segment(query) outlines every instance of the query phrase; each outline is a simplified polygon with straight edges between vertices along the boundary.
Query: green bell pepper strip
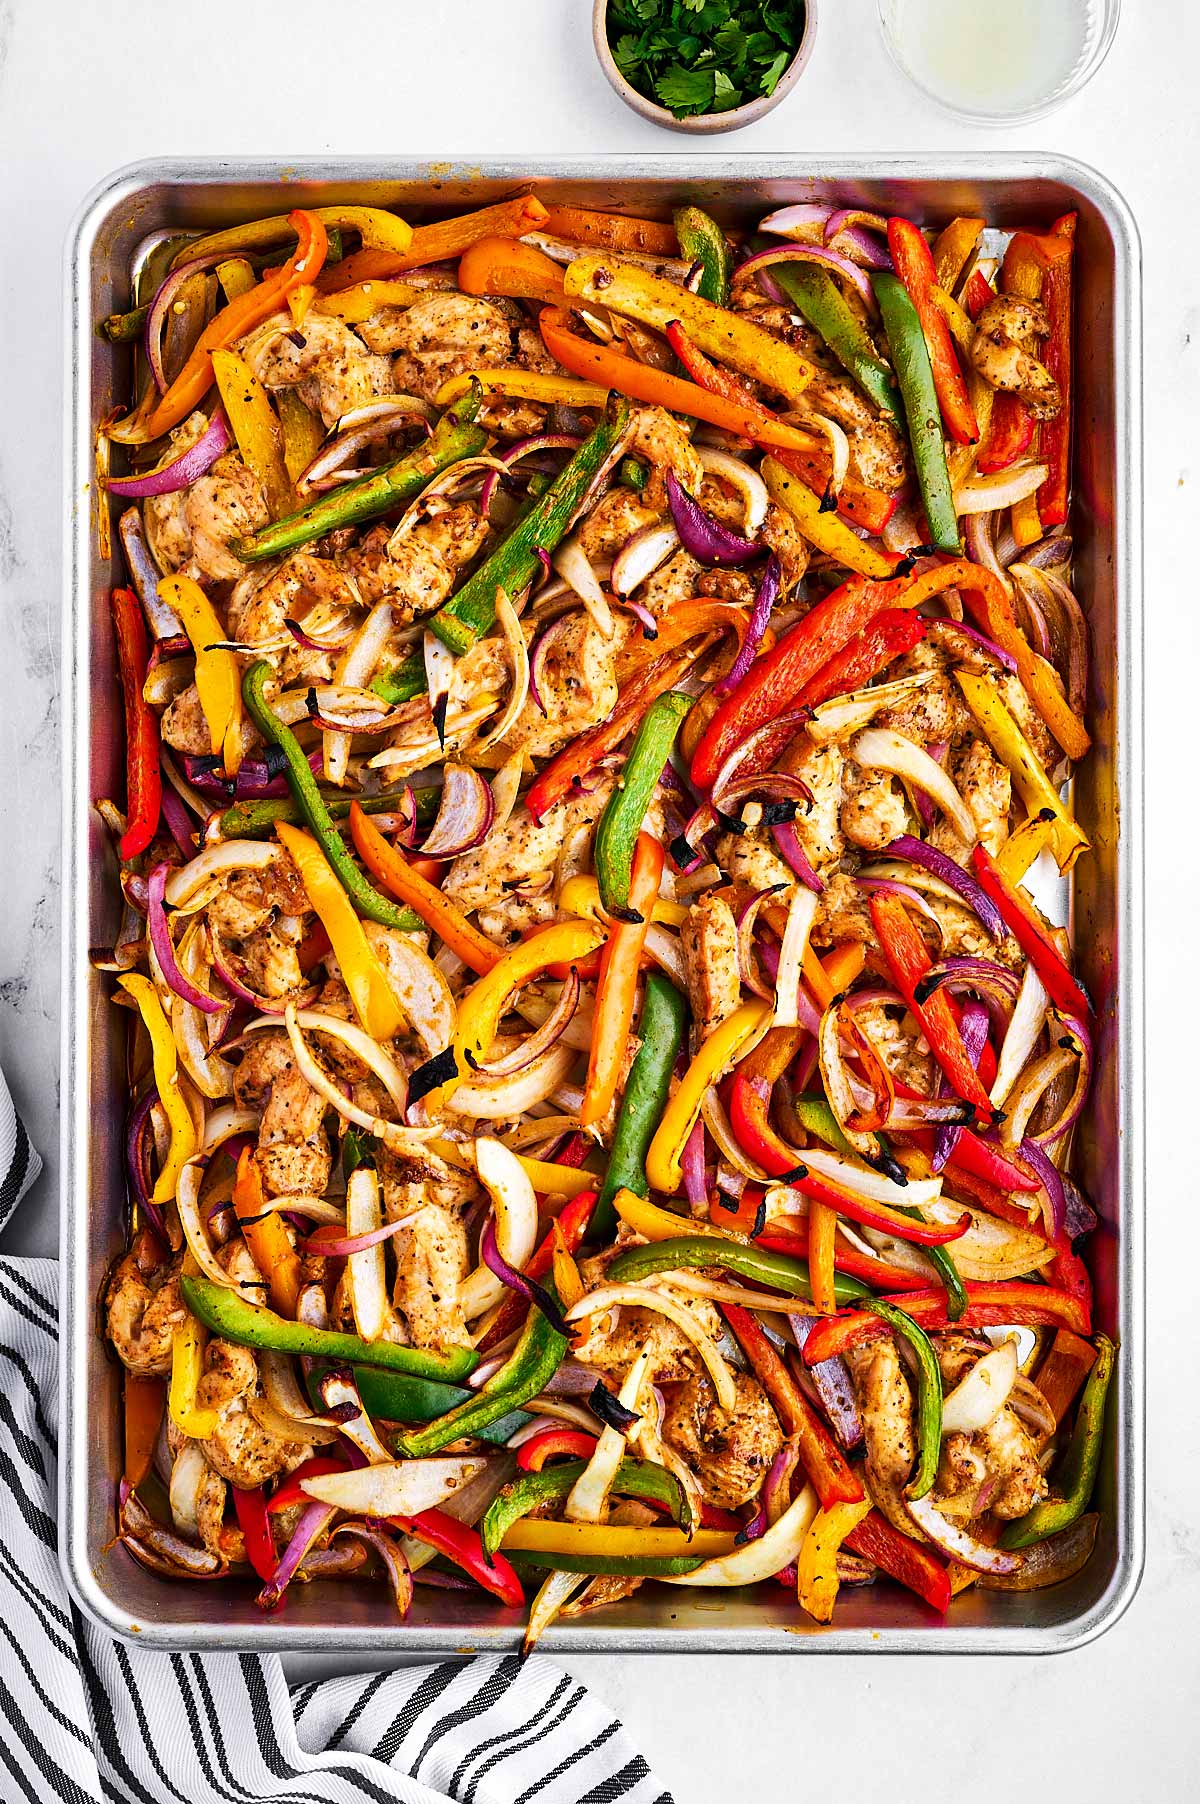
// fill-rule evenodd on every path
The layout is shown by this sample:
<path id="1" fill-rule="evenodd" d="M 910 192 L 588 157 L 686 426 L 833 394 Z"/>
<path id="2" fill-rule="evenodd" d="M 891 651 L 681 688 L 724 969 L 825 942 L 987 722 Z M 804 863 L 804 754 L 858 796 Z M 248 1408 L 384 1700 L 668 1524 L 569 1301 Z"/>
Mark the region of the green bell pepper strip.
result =
<path id="1" fill-rule="evenodd" d="M 628 909 L 631 871 L 634 848 L 647 811 L 684 718 L 692 708 L 694 698 L 671 689 L 653 701 L 639 724 L 622 772 L 602 814 L 595 836 L 594 861 L 602 905 L 620 918 Z"/>
<path id="2" fill-rule="evenodd" d="M 285 1318 L 260 1305 L 251 1303 L 230 1289 L 201 1276 L 181 1277 L 182 1296 L 192 1314 L 214 1333 L 238 1345 L 348 1363 L 387 1368 L 392 1371 L 452 1383 L 467 1377 L 478 1363 L 479 1355 L 470 1347 L 439 1353 L 386 1341 L 366 1342 L 357 1335 L 319 1328 Z"/>
<path id="3" fill-rule="evenodd" d="M 700 207 L 688 206 L 676 210 L 673 219 L 682 257 L 689 262 L 701 264 L 701 273 L 696 292 L 715 305 L 728 308 L 729 304 L 732 257 L 728 241 L 716 221 Z"/>
<path id="4" fill-rule="evenodd" d="M 480 1531 L 485 1552 L 489 1555 L 499 1547 L 509 1528 L 541 1503 L 566 1496 L 587 1467 L 587 1460 L 577 1459 L 549 1465 L 538 1471 L 524 1474 L 504 1486 L 481 1519 Z M 622 1459 L 610 1488 L 615 1493 L 654 1500 L 667 1506 L 674 1522 L 687 1530 L 692 1515 L 685 1494 L 674 1475 L 654 1463 Z"/>
<path id="5" fill-rule="evenodd" d="M 621 460 L 617 471 L 618 482 L 639 494 L 645 489 L 649 479 L 649 466 L 635 457 L 627 456 Z"/>
<path id="6" fill-rule="evenodd" d="M 1056 1477 L 1058 1495 L 1035 1504 L 1026 1515 L 1007 1524 L 1000 1538 L 1000 1546 L 1007 1550 L 1019 1550 L 1039 1542 L 1071 1526 L 1087 1510 L 1095 1483 L 1102 1449 L 1106 1400 L 1116 1361 L 1116 1346 L 1105 1335 L 1096 1335 L 1097 1359 L 1089 1374 L 1079 1402 L 1073 1432 Z"/>
<path id="7" fill-rule="evenodd" d="M 232 541 L 230 548 L 242 561 L 255 562 L 284 555 L 338 528 L 367 521 L 412 501 L 436 476 L 454 464 L 481 451 L 488 440 L 485 430 L 472 423 L 482 397 L 476 390 L 462 397 L 440 418 L 430 437 L 386 466 L 329 492 L 299 511 L 283 517 L 246 538 Z"/>
<path id="8" fill-rule="evenodd" d="M 394 1450 L 403 1458 L 425 1458 L 464 1436 L 475 1436 L 537 1395 L 555 1374 L 567 1351 L 568 1340 L 554 1329 L 539 1308 L 530 1308 L 522 1334 L 507 1361 L 470 1397 L 420 1430 L 400 1432 L 394 1439 Z"/>
<path id="9" fill-rule="evenodd" d="M 919 486 L 933 545 L 941 551 L 960 552 L 960 538 L 947 464 L 941 417 L 928 350 L 918 315 L 901 281 L 895 275 L 876 271 L 871 278 L 885 328 L 903 403 Z"/>
<path id="10" fill-rule="evenodd" d="M 269 837 L 278 821 L 296 823 L 307 819 L 293 797 L 235 804 L 216 816 L 217 837 L 224 839 Z M 363 812 L 369 815 L 395 812 L 400 798 L 399 792 L 393 791 L 369 796 L 321 796 L 331 821 L 345 819 L 348 815 L 352 801 L 357 800 Z M 430 823 L 436 815 L 440 790 L 427 788 L 413 791 L 418 823 Z"/>
<path id="11" fill-rule="evenodd" d="M 149 303 L 123 313 L 119 312 L 108 315 L 99 324 L 99 333 L 110 342 L 141 342 L 150 310 Z"/>
<path id="12" fill-rule="evenodd" d="M 681 1237 L 634 1247 L 619 1255 L 607 1269 L 606 1279 L 615 1282 L 635 1281 L 661 1271 L 722 1267 L 785 1294 L 812 1301 L 812 1294 L 807 1262 L 760 1247 L 705 1234 Z M 835 1299 L 840 1304 L 861 1300 L 861 1307 L 868 1307 L 871 1294 L 866 1283 L 840 1272 L 835 1277 Z"/>
<path id="13" fill-rule="evenodd" d="M 675 1062 L 684 1040 L 688 1011 L 684 997 L 662 973 L 654 970 L 647 975 L 644 999 L 637 1031 L 641 1042 L 631 1067 L 617 1117 L 607 1171 L 597 1199 L 590 1230 L 593 1237 L 607 1238 L 615 1224 L 613 1198 L 622 1187 L 643 1198 L 650 1194 L 645 1167 L 646 1152 L 665 1107 Z"/>
<path id="14" fill-rule="evenodd" d="M 568 531 L 592 485 L 624 438 L 630 415 L 629 401 L 615 394 L 610 397 L 604 416 L 547 490 L 519 519 L 509 535 L 456 593 L 426 623 L 452 651 L 461 654 L 493 626 L 495 615 L 495 594 L 500 587 L 512 598 L 528 586 L 540 568 L 538 550 L 553 551 Z"/>
<path id="15" fill-rule="evenodd" d="M 823 1097 L 805 1095 L 794 1100 L 793 1109 L 801 1125 L 844 1156 L 857 1157 L 855 1150 L 846 1139 L 827 1102 Z M 969 1303 L 966 1292 L 948 1247 L 942 1245 L 925 1245 L 920 1249 L 937 1272 L 947 1293 L 947 1314 L 950 1321 L 958 1321 Z M 919 1210 L 896 1204 L 897 1212 L 918 1220 L 922 1218 Z"/>
<path id="16" fill-rule="evenodd" d="M 357 1364 L 352 1369 L 365 1408 L 372 1418 L 405 1424 L 421 1424 L 436 1420 L 453 1408 L 473 1398 L 477 1393 L 463 1387 Z M 479 1429 L 477 1438 L 496 1445 L 504 1445 L 511 1436 L 531 1419 L 528 1413 L 518 1409 Z"/>
<path id="17" fill-rule="evenodd" d="M 908 1496 L 916 1502 L 929 1493 L 935 1483 L 940 1455 L 943 1392 L 940 1368 L 935 1351 L 928 1335 L 905 1311 L 874 1296 L 862 1298 L 860 1307 L 876 1315 L 907 1341 L 916 1359 L 918 1380 L 916 1418 L 918 1445 L 917 1467 L 907 1489 Z"/>
<path id="18" fill-rule="evenodd" d="M 792 264 L 776 264 L 770 268 L 770 276 L 809 325 L 818 333 L 834 356 L 870 400 L 891 418 L 902 433 L 905 429 L 905 416 L 895 377 L 879 355 L 866 329 L 826 270 Z"/>
<path id="19" fill-rule="evenodd" d="M 694 1556 L 643 1558 L 628 1556 L 579 1555 L 564 1553 L 537 1553 L 524 1550 L 512 1550 L 503 1556 L 521 1573 L 550 1571 L 554 1570 L 585 1574 L 657 1578 L 685 1576 L 697 1570 L 704 1562 L 703 1558 Z"/>
<path id="20" fill-rule="evenodd" d="M 415 912 L 382 895 L 368 881 L 351 856 L 337 830 L 318 786 L 309 761 L 289 727 L 279 720 L 265 699 L 265 683 L 276 674 L 268 661 L 259 659 L 245 672 L 242 688 L 246 707 L 264 740 L 278 747 L 285 759 L 285 773 L 302 815 L 359 914 L 382 925 L 407 932 L 424 930 L 425 924 Z"/>
<path id="21" fill-rule="evenodd" d="M 374 679 L 370 686 L 371 690 L 392 706 L 399 705 L 426 692 L 427 680 L 422 653 L 418 652 L 408 656 L 400 665 Z"/>

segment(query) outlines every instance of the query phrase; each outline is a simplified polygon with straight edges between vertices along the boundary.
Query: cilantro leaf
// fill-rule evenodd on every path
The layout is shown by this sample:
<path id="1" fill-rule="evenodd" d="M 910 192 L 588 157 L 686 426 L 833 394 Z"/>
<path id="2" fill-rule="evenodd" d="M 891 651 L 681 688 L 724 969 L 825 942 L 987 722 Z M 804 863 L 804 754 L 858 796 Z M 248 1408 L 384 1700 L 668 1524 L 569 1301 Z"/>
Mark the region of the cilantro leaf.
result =
<path id="1" fill-rule="evenodd" d="M 679 64 L 673 64 L 656 80 L 656 93 L 661 102 L 673 110 L 704 111 L 711 105 L 714 88 L 714 78 L 711 71 L 690 70 Z"/>
<path id="2" fill-rule="evenodd" d="M 633 73 L 644 59 L 644 53 L 640 38 L 633 34 L 627 33 L 621 36 L 613 47 L 613 55 L 619 69 L 628 79 L 632 79 Z"/>
<path id="3" fill-rule="evenodd" d="M 694 12 L 692 13 L 703 11 L 707 0 L 680 0 L 680 3 L 685 11 Z"/>
<path id="4" fill-rule="evenodd" d="M 792 52 L 785 48 L 779 51 L 760 76 L 760 90 L 765 95 L 770 95 L 792 59 Z"/>
<path id="5" fill-rule="evenodd" d="M 735 85 L 723 71 L 717 70 L 715 77 L 712 111 L 718 112 L 729 110 L 741 105 L 744 97 L 741 89 Z"/>
<path id="6" fill-rule="evenodd" d="M 795 53 L 805 24 L 805 0 L 609 0 L 608 25 L 614 57 L 623 74 L 641 93 L 656 99 L 680 117 L 710 110 L 720 112 L 742 104 L 754 93 L 771 94 Z"/>

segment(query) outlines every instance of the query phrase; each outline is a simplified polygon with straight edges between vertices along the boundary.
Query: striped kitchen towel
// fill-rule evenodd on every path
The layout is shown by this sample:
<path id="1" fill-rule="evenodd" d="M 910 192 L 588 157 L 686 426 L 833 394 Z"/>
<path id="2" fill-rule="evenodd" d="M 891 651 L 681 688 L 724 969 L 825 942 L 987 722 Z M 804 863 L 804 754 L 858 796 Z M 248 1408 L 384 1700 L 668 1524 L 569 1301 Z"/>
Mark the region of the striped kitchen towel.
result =
<path id="1" fill-rule="evenodd" d="M 4 1227 L 20 1201 L 43 1169 L 41 1158 L 30 1142 L 25 1127 L 16 1112 L 3 1072 L 0 1070 L 0 1230 Z"/>
<path id="2" fill-rule="evenodd" d="M 481 1657 L 308 1684 L 290 1692 L 279 1659 L 236 1655 L 171 1655 L 146 1651 L 104 1635 L 83 1616 L 64 1588 L 56 1553 L 57 1265 L 51 1260 L 0 1258 L 0 1802 L 49 1804 L 268 1804 L 445 1804 L 673 1804 L 615 1718 L 588 1690 L 544 1657 Z M 37 1173 L 23 1129 L 6 1132 L 0 1117 L 0 1145 Z M 0 1197 L 10 1193 L 0 1165 Z"/>

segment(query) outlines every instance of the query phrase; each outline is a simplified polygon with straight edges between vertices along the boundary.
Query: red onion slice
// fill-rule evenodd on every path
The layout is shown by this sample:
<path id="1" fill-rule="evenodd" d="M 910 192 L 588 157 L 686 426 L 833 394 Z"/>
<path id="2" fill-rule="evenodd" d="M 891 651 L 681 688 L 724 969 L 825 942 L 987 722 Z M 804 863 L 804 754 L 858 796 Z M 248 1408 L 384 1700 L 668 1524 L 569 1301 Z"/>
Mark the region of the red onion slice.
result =
<path id="1" fill-rule="evenodd" d="M 256 1600 L 258 1607 L 269 1612 L 279 1608 L 283 1601 L 287 1587 L 312 1548 L 334 1521 L 338 1513 L 334 1507 L 314 1501 L 307 1505 L 300 1517 L 292 1537 L 279 1561 L 273 1579 L 263 1586 Z"/>
<path id="2" fill-rule="evenodd" d="M 731 532 L 709 516 L 683 488 L 673 470 L 668 470 L 666 480 L 668 499 L 673 520 L 684 548 L 701 563 L 710 566 L 736 566 L 750 561 L 762 553 L 760 545 Z"/>
<path id="3" fill-rule="evenodd" d="M 825 885 L 812 866 L 800 842 L 794 823 L 788 822 L 774 825 L 771 829 L 772 836 L 780 853 L 802 884 L 819 894 L 824 891 Z"/>
<path id="4" fill-rule="evenodd" d="M 989 1011 L 980 1000 L 971 998 L 963 1006 L 960 1027 L 961 1038 L 971 1064 L 977 1071 L 987 1042 L 990 1025 Z M 936 1174 L 940 1173 L 955 1150 L 961 1137 L 961 1126 L 939 1126 L 935 1133 L 931 1170 Z M 939 1073 L 939 1088 L 945 1087 Z"/>
<path id="5" fill-rule="evenodd" d="M 164 894 L 170 868 L 165 862 L 156 865 L 150 874 L 147 887 L 147 915 L 151 945 L 166 982 L 173 992 L 186 1002 L 206 1014 L 213 1015 L 224 1013 L 229 1006 L 195 986 L 185 975 L 179 965 L 166 918 Z"/>
<path id="6" fill-rule="evenodd" d="M 581 997 L 581 982 L 576 968 L 571 966 L 556 1003 L 543 1022 L 516 1048 L 493 1061 L 479 1064 L 479 1070 L 488 1077 L 511 1075 L 527 1068 L 559 1041 L 575 1014 Z"/>
<path id="7" fill-rule="evenodd" d="M 1056 1238 L 1065 1235 L 1067 1222 L 1067 1199 L 1061 1175 L 1042 1147 L 1033 1139 L 1027 1138 L 1021 1142 L 1021 1155 L 1044 1188 L 1049 1205 L 1051 1231 Z"/>
<path id="8" fill-rule="evenodd" d="M 952 889 L 983 924 L 994 940 L 1001 942 L 1007 937 L 1007 929 L 997 907 L 976 881 L 957 861 L 941 850 L 914 836 L 905 834 L 897 837 L 888 847 L 885 855 L 897 857 L 921 867 Z"/>
<path id="9" fill-rule="evenodd" d="M 232 442 L 227 420 L 223 410 L 218 408 L 199 440 L 163 467 L 144 474 L 106 479 L 106 486 L 109 492 L 122 497 L 139 498 L 159 496 L 187 488 L 210 468 Z"/>
<path id="10" fill-rule="evenodd" d="M 714 694 L 726 695 L 742 681 L 757 655 L 773 609 L 779 597 L 781 578 L 781 566 L 777 555 L 773 550 L 768 558 L 756 589 L 747 634 L 727 675 L 714 685 Z"/>
<path id="11" fill-rule="evenodd" d="M 548 713 L 539 687 L 546 658 L 556 637 L 560 636 L 567 623 L 569 616 L 564 614 L 555 620 L 540 633 L 531 646 L 529 656 L 529 692 L 544 716 Z"/>
<path id="12" fill-rule="evenodd" d="M 213 970 L 222 984 L 236 1001 L 253 1007 L 257 1012 L 282 1017 L 289 1003 L 298 1008 L 307 1008 L 316 1000 L 320 987 L 316 982 L 300 991 L 280 998 L 269 998 L 252 990 L 246 983 L 228 950 L 210 928 L 209 933 L 210 958 Z"/>
<path id="13" fill-rule="evenodd" d="M 685 1143 L 681 1157 L 681 1168 L 686 1196 L 690 1207 L 698 1208 L 707 1202 L 707 1191 L 704 1160 L 705 1139 L 703 1122 L 698 1119 Z"/>
<path id="14" fill-rule="evenodd" d="M 757 915 L 766 901 L 789 886 L 782 884 L 758 890 L 742 904 L 736 916 L 739 971 L 743 984 L 755 994 L 767 1001 L 773 1000 L 774 990 L 758 974 L 756 953 L 755 930 Z"/>
<path id="15" fill-rule="evenodd" d="M 964 1528 L 945 1517 L 932 1503 L 928 1496 L 917 1500 L 905 1499 L 905 1507 L 910 1517 L 934 1545 L 949 1557 L 974 1570 L 994 1575 L 1007 1575 L 1018 1571 L 1023 1562 L 1023 1555 L 988 1546 L 977 1540 Z"/>
<path id="16" fill-rule="evenodd" d="M 125 1144 L 126 1168 L 131 1192 L 139 1212 L 151 1225 L 165 1253 L 170 1252 L 170 1242 L 161 1209 L 153 1202 L 149 1178 L 147 1137 L 150 1128 L 152 1110 L 159 1099 L 157 1089 L 153 1084 L 130 1114 L 126 1127 Z"/>
<path id="17" fill-rule="evenodd" d="M 162 361 L 162 341 L 167 315 L 182 285 L 191 276 L 213 267 L 225 258 L 226 252 L 214 252 L 207 255 L 192 259 L 169 272 L 152 298 L 145 325 L 144 336 L 144 348 L 156 388 L 161 395 L 169 387 Z"/>
<path id="18" fill-rule="evenodd" d="M 538 1309 L 556 1330 L 569 1340 L 572 1332 L 556 1300 L 547 1289 L 509 1264 L 500 1252 L 495 1231 L 494 1218 L 489 1215 L 484 1227 L 480 1244 L 480 1254 L 483 1262 L 499 1281 Z"/>
<path id="19" fill-rule="evenodd" d="M 829 269 L 847 280 L 873 313 L 876 309 L 874 293 L 867 273 L 847 257 L 823 245 L 803 244 L 792 244 L 787 246 L 774 246 L 754 254 L 741 265 L 735 275 L 735 282 L 739 283 L 749 277 L 757 275 L 760 270 L 781 262 L 808 262 Z"/>
<path id="20" fill-rule="evenodd" d="M 330 1543 L 339 1536 L 346 1535 L 364 1542 L 374 1551 L 386 1570 L 398 1613 L 402 1619 L 408 1616 L 413 1601 L 414 1579 L 409 1563 L 397 1542 L 381 1525 L 372 1521 L 365 1522 L 347 1521 L 339 1524 L 330 1537 Z"/>
<path id="21" fill-rule="evenodd" d="M 888 220 L 880 214 L 853 207 L 845 207 L 836 210 L 829 215 L 824 228 L 824 239 L 827 244 L 849 228 L 859 227 L 885 235 L 888 228 Z"/>
<path id="22" fill-rule="evenodd" d="M 805 1378 L 811 1381 L 830 1424 L 842 1446 L 850 1450 L 862 1443 L 863 1428 L 848 1366 L 841 1356 L 836 1355 L 809 1367 L 801 1363 L 798 1374 L 802 1383 Z M 802 1351 L 817 1322 L 817 1317 L 790 1314 L 787 1319 L 798 1348 Z"/>
<path id="23" fill-rule="evenodd" d="M 819 202 L 800 202 L 778 209 L 764 217 L 759 223 L 759 231 L 792 238 L 799 238 L 819 244 L 833 210 L 826 204 Z"/>

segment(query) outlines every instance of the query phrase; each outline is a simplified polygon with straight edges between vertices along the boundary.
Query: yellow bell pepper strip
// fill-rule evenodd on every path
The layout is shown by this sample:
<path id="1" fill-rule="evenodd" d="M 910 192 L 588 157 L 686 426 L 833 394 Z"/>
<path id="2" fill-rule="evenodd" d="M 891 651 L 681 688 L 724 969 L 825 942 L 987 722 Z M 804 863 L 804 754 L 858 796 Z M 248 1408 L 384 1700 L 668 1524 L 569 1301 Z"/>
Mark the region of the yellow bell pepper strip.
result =
<path id="1" fill-rule="evenodd" d="M 261 482 L 272 520 L 286 513 L 294 506 L 294 494 L 284 461 L 280 425 L 266 391 L 243 358 L 233 351 L 217 349 L 212 354 L 213 373 L 223 405 L 244 463 Z"/>
<path id="2" fill-rule="evenodd" d="M 372 317 L 374 313 L 385 307 L 411 307 L 420 296 L 421 291 L 408 284 L 399 281 L 378 280 L 362 282 L 332 295 L 315 298 L 312 309 L 319 314 L 336 317 L 348 324 L 358 324 Z"/>
<path id="3" fill-rule="evenodd" d="M 179 423 L 202 401 L 213 381 L 212 351 L 235 344 L 286 304 L 289 295 L 297 288 L 312 283 L 324 263 L 327 251 L 327 236 L 324 223 L 311 212 L 298 209 L 287 217 L 299 236 L 296 252 L 288 263 L 220 310 L 201 334 L 182 371 L 159 400 L 145 427 L 149 438 L 158 437 Z"/>
<path id="4" fill-rule="evenodd" d="M 419 873 L 400 852 L 383 837 L 356 800 L 350 804 L 349 822 L 354 844 L 368 870 L 397 900 L 408 905 L 478 976 L 486 975 L 500 959 L 501 951 L 427 878 Z"/>
<path id="5" fill-rule="evenodd" d="M 268 249 L 296 231 L 295 213 L 249 221 L 187 242 L 172 259 L 174 268 L 200 257 L 230 255 Z M 402 253 L 409 249 L 414 235 L 411 226 L 397 215 L 378 208 L 352 205 L 331 205 L 308 210 L 327 228 L 353 231 L 359 234 L 363 247 Z"/>
<path id="6" fill-rule="evenodd" d="M 203 1358 L 207 1337 L 204 1328 L 190 1313 L 183 1324 L 175 1330 L 172 1342 L 172 1359 L 168 1395 L 168 1410 L 171 1419 L 179 1430 L 191 1439 L 204 1441 L 214 1433 L 219 1419 L 219 1411 L 214 1408 L 205 1409 L 198 1406 L 196 1400 L 197 1387 L 203 1374 Z"/>
<path id="7" fill-rule="evenodd" d="M 709 1223 L 677 1214 L 638 1195 L 628 1188 L 620 1188 L 613 1197 L 613 1208 L 621 1221 L 644 1240 L 650 1242 L 670 1241 L 681 1236 L 708 1235 L 718 1239 L 730 1239 L 718 1228 Z"/>
<path id="8" fill-rule="evenodd" d="M 307 406 L 296 389 L 284 389 L 277 392 L 275 403 L 281 425 L 285 466 L 290 479 L 294 482 L 318 453 L 324 441 L 324 429 L 322 423 Z"/>
<path id="9" fill-rule="evenodd" d="M 737 314 L 615 257 L 601 253 L 581 256 L 568 265 L 563 280 L 568 297 L 607 307 L 660 331 L 677 320 L 702 351 L 792 400 L 798 399 L 812 380 L 815 366 L 791 346 L 774 337 L 746 315 Z"/>
<path id="10" fill-rule="evenodd" d="M 856 1502 L 840 1502 L 821 1509 L 808 1528 L 797 1559 L 797 1592 L 801 1606 L 816 1622 L 827 1623 L 831 1621 L 838 1591 L 837 1554 L 846 1538 L 870 1513 L 872 1506 L 868 1499 Z"/>
<path id="11" fill-rule="evenodd" d="M 1090 843 L 1054 788 L 1028 739 L 992 684 L 978 673 L 957 669 L 955 675 L 967 704 L 996 755 L 1009 770 L 1031 816 L 1045 822 L 1047 811 L 1051 817 L 1049 838 L 1061 871 L 1068 872 Z"/>
<path id="12" fill-rule="evenodd" d="M 1005 843 L 996 857 L 996 862 L 1003 875 L 1013 884 L 1019 883 L 1049 844 L 1054 824 L 1053 818 L 1044 818 L 1039 814 L 1026 819 Z"/>
<path id="13" fill-rule="evenodd" d="M 561 267 L 534 246 L 504 236 L 494 235 L 478 240 L 463 253 L 458 266 L 458 285 L 461 292 L 474 295 L 535 299 L 551 305 L 566 304 Z"/>
<path id="14" fill-rule="evenodd" d="M 235 776 L 242 760 L 242 698 L 241 679 L 235 655 L 223 647 L 228 635 L 208 596 L 190 576 L 179 574 L 162 578 L 158 585 L 158 596 L 177 615 L 195 651 L 195 683 L 209 732 L 212 755 L 222 755 L 225 775 Z"/>
<path id="15" fill-rule="evenodd" d="M 497 234 L 519 239 L 530 232 L 546 229 L 547 210 L 535 195 L 522 195 L 472 213 L 417 226 L 405 251 L 364 247 L 322 272 L 316 284 L 322 293 L 334 292 L 368 280 L 397 277 L 408 269 L 460 256 L 476 239 Z"/>
<path id="16" fill-rule="evenodd" d="M 637 837 L 628 887 L 628 918 L 620 918 L 610 931 L 600 962 L 589 1063 L 580 1115 L 580 1125 L 586 1129 L 600 1122 L 612 1107 L 627 1051 L 634 1013 L 641 956 L 664 865 L 664 850 L 658 841 L 642 831 Z"/>
<path id="17" fill-rule="evenodd" d="M 860 539 L 835 511 L 826 510 L 813 490 L 769 456 L 762 459 L 761 474 L 772 498 L 793 517 L 802 535 L 809 543 L 847 568 L 868 578 L 883 580 L 890 578 L 899 559 L 893 554 L 878 551 Z"/>
<path id="18" fill-rule="evenodd" d="M 344 888 L 314 837 L 289 823 L 277 822 L 276 833 L 296 866 L 309 901 L 327 933 L 360 1024 L 375 1040 L 388 1041 L 404 1028 L 404 1018 L 384 968 L 369 945 L 361 923 Z"/>
<path id="19" fill-rule="evenodd" d="M 123 973 L 117 981 L 136 1003 L 150 1041 L 154 1079 L 167 1120 L 170 1134 L 168 1150 L 154 1185 L 152 1199 L 157 1205 L 173 1200 L 183 1166 L 197 1151 L 197 1137 L 194 1121 L 180 1090 L 175 1040 L 152 981 L 141 973 Z"/>
<path id="20" fill-rule="evenodd" d="M 508 1526 L 500 1546 L 504 1552 L 520 1551 L 598 1556 L 669 1558 L 678 1556 L 713 1557 L 733 1550 L 735 1543 L 734 1533 L 715 1529 L 694 1529 L 690 1535 L 678 1528 L 630 1527 L 560 1521 L 525 1517 Z"/>
<path id="21" fill-rule="evenodd" d="M 1037 493 L 1024 497 L 1013 504 L 1010 510 L 1012 534 L 1017 545 L 1021 550 L 1039 541 L 1044 533 L 1038 510 Z"/>
<path id="22" fill-rule="evenodd" d="M 937 284 L 945 291 L 951 292 L 958 283 L 975 251 L 985 225 L 984 218 L 960 216 L 952 220 L 935 239 L 932 252 Z"/>
<path id="23" fill-rule="evenodd" d="M 551 1230 L 554 1241 L 551 1270 L 555 1289 L 564 1310 L 573 1307 L 585 1293 L 585 1287 L 576 1262 L 567 1244 L 560 1223 L 555 1219 Z"/>
<path id="24" fill-rule="evenodd" d="M 557 1195 L 573 1198 L 592 1189 L 596 1180 L 595 1172 L 528 1157 L 518 1153 L 516 1157 L 537 1192 L 541 1195 Z M 526 1268 L 530 1276 L 537 1276 L 530 1266 Z"/>
<path id="25" fill-rule="evenodd" d="M 444 1099 L 450 1095 L 470 1069 L 477 1067 L 494 1041 L 507 999 L 526 980 L 553 965 L 578 963 L 604 941 L 604 929 L 579 921 L 554 923 L 513 946 L 461 997 L 453 1050 L 457 1071 L 433 1096 Z"/>
<path id="26" fill-rule="evenodd" d="M 435 406 L 450 407 L 465 394 L 473 382 L 485 393 L 497 393 L 512 398 L 529 400 L 551 405 L 560 404 L 577 408 L 604 406 L 614 384 L 584 381 L 547 372 L 504 369 L 479 368 L 448 378 L 436 392 Z"/>
<path id="27" fill-rule="evenodd" d="M 245 257 L 231 257 L 217 265 L 217 276 L 227 301 L 235 300 L 255 286 L 257 278 L 252 264 Z"/>
<path id="28" fill-rule="evenodd" d="M 678 1191 L 682 1178 L 681 1162 L 684 1146 L 699 1116 L 702 1101 L 708 1089 L 720 1080 L 738 1057 L 743 1055 L 770 1020 L 770 1004 L 758 1000 L 742 1004 L 705 1041 L 669 1102 L 646 1154 L 646 1170 L 651 1188 L 670 1195 Z"/>
<path id="29" fill-rule="evenodd" d="M 559 908 L 564 912 L 602 924 L 602 905 L 598 880 L 595 876 L 580 875 L 569 879 L 563 886 L 559 896 Z M 654 904 L 650 918 L 654 923 L 678 927 L 687 918 L 689 911 L 686 906 L 658 897 Z"/>
<path id="30" fill-rule="evenodd" d="M 968 315 L 945 289 L 935 283 L 929 290 L 929 299 L 945 320 L 957 348 L 968 355 L 975 334 L 973 325 Z"/>
<path id="31" fill-rule="evenodd" d="M 245 1146 L 239 1157 L 232 1199 L 243 1237 L 259 1271 L 267 1282 L 273 1306 L 280 1315 L 295 1317 L 303 1278 L 301 1260 L 289 1237 L 282 1216 L 277 1212 L 267 1212 L 260 1167 L 252 1149 Z"/>

